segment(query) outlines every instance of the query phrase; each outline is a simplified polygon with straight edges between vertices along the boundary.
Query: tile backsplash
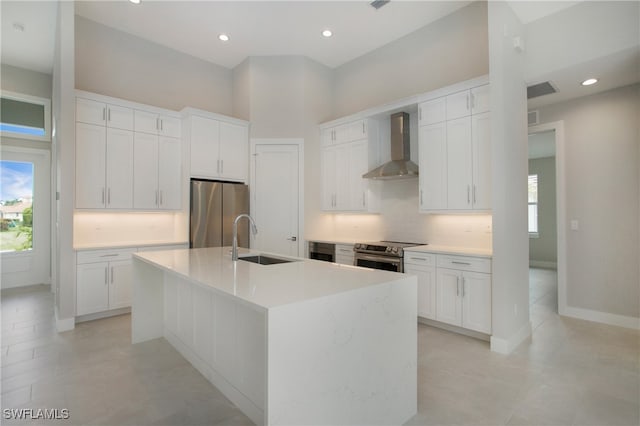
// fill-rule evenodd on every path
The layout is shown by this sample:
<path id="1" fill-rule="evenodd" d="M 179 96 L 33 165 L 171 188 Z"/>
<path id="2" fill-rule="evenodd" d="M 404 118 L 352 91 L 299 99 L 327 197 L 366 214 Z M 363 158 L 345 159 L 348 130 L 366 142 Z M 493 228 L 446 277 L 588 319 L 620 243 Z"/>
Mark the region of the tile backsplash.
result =
<path id="1" fill-rule="evenodd" d="M 418 212 L 418 179 L 403 180 L 385 181 L 382 186 L 381 207 L 380 214 L 324 214 L 320 221 L 325 239 L 351 240 L 389 240 L 475 248 L 492 248 L 492 216 L 488 214 L 426 214 Z"/>

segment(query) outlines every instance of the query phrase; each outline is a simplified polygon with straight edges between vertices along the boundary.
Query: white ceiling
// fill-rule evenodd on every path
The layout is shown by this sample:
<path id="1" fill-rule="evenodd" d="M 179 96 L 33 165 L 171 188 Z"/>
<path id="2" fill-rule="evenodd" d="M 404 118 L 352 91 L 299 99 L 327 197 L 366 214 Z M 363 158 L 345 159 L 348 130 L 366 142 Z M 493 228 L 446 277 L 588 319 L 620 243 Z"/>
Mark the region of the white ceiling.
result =
<path id="1" fill-rule="evenodd" d="M 338 66 L 414 31 L 467 5 L 470 1 L 409 1 L 393 0 L 377 11 L 366 1 L 175 1 L 143 0 L 139 6 L 125 0 L 112 1 L 76 1 L 76 13 L 87 18 L 231 69 L 248 56 L 304 55 L 330 67 Z M 1 59 L 3 63 L 47 73 L 52 71 L 57 6 L 55 1 L 2 1 L 0 3 L 2 19 Z M 636 47 L 536 77 L 529 85 L 549 80 L 559 89 L 558 93 L 528 101 L 531 109 L 640 81 L 640 49 Z M 510 6 L 524 23 L 530 23 L 580 3 L 575 1 L 509 1 Z M 579 85 L 581 78 L 597 75 L 601 79 L 597 85 L 586 88 Z M 216 38 L 220 32 L 229 33 L 231 41 L 223 44 Z M 319 34 L 326 28 L 332 29 L 335 35 L 328 40 Z M 22 24 L 25 31 L 15 31 L 14 23 Z"/>
<path id="2" fill-rule="evenodd" d="M 1 0 L 0 4 L 1 26 L 1 62 L 7 64 L 48 74 L 52 72 L 53 63 L 57 10 L 57 3 L 53 1 L 9 1 Z M 15 29 L 13 24 L 22 25 L 24 31 Z"/>
<path id="3" fill-rule="evenodd" d="M 366 1 L 198 1 L 156 1 L 142 0 L 142 4 L 134 5 L 126 1 L 76 1 L 76 14 L 100 23 L 232 69 L 249 56 L 303 55 L 332 68 L 336 67 L 392 41 L 402 37 L 467 5 L 471 1 L 392 1 L 377 11 Z M 232 39 L 225 44 L 217 39 L 220 33 L 227 33 Z M 320 31 L 328 28 L 334 32 L 333 38 L 323 38 Z"/>

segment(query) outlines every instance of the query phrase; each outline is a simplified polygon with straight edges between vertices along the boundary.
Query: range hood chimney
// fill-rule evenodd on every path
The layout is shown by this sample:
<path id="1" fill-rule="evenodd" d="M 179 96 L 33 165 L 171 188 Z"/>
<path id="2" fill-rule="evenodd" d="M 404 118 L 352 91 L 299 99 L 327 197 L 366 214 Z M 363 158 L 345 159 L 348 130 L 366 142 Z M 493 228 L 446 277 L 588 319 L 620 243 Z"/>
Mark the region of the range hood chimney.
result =
<path id="1" fill-rule="evenodd" d="M 400 112 L 391 115 L 391 161 L 388 162 L 374 169 L 363 175 L 363 178 L 386 180 L 414 178 L 418 176 L 418 166 L 410 160 L 410 149 L 409 136 L 410 132 L 409 119 L 409 114 L 404 112 Z"/>

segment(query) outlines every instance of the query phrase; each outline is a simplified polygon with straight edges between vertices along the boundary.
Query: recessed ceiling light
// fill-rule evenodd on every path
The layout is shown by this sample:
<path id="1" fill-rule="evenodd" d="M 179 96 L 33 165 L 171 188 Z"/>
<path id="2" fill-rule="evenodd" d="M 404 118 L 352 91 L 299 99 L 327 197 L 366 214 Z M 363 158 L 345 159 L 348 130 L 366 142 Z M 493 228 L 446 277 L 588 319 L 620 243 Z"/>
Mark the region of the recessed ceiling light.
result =
<path id="1" fill-rule="evenodd" d="M 129 0 L 131 3 L 136 4 L 140 4 L 141 0 Z"/>
<path id="2" fill-rule="evenodd" d="M 327 38 L 331 37 L 333 34 L 331 30 L 327 29 L 326 29 L 322 31 L 322 36 L 326 37 Z"/>
<path id="3" fill-rule="evenodd" d="M 220 40 L 225 42 L 230 40 L 230 37 L 228 35 L 224 34 L 221 34 L 218 36 L 219 40 Z"/>
<path id="4" fill-rule="evenodd" d="M 594 84 L 598 82 L 598 79 L 596 78 L 590 78 L 580 83 L 584 86 L 589 86 Z"/>

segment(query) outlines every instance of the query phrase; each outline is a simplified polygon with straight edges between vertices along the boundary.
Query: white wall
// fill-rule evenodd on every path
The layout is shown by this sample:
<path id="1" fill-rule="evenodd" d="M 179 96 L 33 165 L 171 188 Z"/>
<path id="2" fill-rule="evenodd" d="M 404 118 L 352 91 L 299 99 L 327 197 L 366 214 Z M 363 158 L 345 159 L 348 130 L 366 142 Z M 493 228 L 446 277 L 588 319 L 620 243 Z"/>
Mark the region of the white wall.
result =
<path id="1" fill-rule="evenodd" d="M 56 184 L 59 199 L 56 203 L 55 216 L 57 223 L 57 250 L 55 250 L 54 267 L 56 294 L 56 315 L 58 331 L 73 328 L 75 312 L 75 254 L 73 250 L 73 220 L 75 173 L 75 137 L 74 50 L 74 7 L 72 2 L 60 2 L 58 8 L 53 73 L 52 121 L 55 131 L 53 142 L 53 156 L 56 160 Z"/>
<path id="2" fill-rule="evenodd" d="M 76 15 L 76 36 L 75 40 L 76 56 L 76 88 L 124 99 L 174 110 L 181 110 L 185 105 L 230 116 L 232 109 L 232 72 L 228 69 L 196 58 L 140 38 L 105 26 Z"/>
<path id="3" fill-rule="evenodd" d="M 527 199 L 527 163 L 528 159 L 526 86 L 524 80 L 524 56 L 513 48 L 513 37 L 524 37 L 524 27 L 506 2 L 489 2 L 489 25 L 491 104 L 493 238 L 493 269 L 492 308 L 493 335 L 491 341 L 492 350 L 508 353 L 531 334 L 529 318 L 528 264 Z"/>
<path id="4" fill-rule="evenodd" d="M 639 37 L 640 2 L 635 1 L 584 1 L 576 5 L 528 24 L 526 28 L 527 32 L 526 55 L 526 74 L 527 82 L 541 75 L 632 48 L 637 48 Z"/>
<path id="5" fill-rule="evenodd" d="M 640 318 L 640 274 L 638 267 L 640 236 L 640 85 L 633 85 L 547 107 L 540 109 L 540 123 L 564 120 L 565 138 L 566 202 L 567 220 L 577 220 L 580 228 L 576 231 L 567 231 L 567 306 L 632 318 Z"/>
<path id="6" fill-rule="evenodd" d="M 488 54 L 487 11 L 487 3 L 480 1 L 471 4 L 398 40 L 364 55 L 335 69 L 335 89 L 334 118 L 339 117 L 405 97 L 430 91 L 462 81 L 487 74 L 489 69 Z"/>
<path id="7" fill-rule="evenodd" d="M 554 267 L 557 263 L 556 191 L 556 186 L 555 157 L 545 157 L 547 158 L 530 159 L 529 162 L 528 174 L 538 174 L 538 238 L 529 238 L 529 255 L 530 265 L 537 266 Z"/>

